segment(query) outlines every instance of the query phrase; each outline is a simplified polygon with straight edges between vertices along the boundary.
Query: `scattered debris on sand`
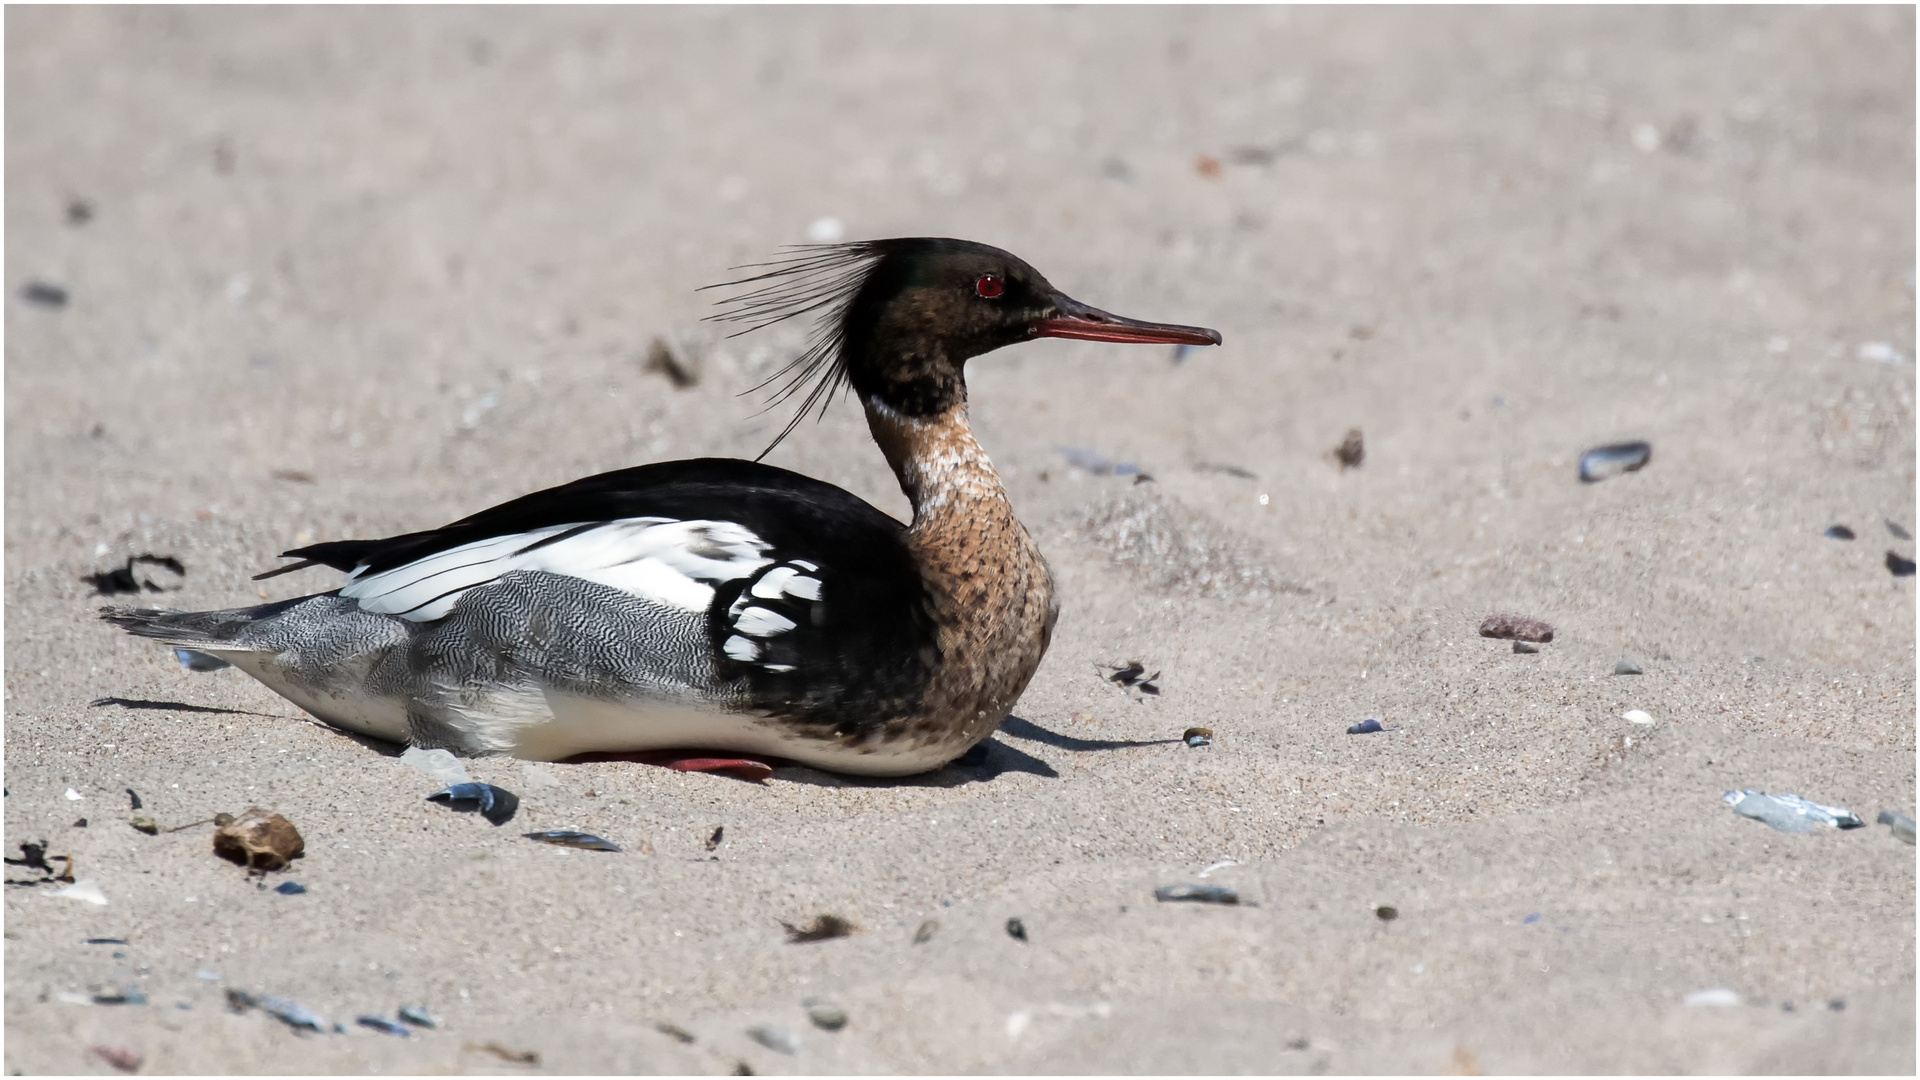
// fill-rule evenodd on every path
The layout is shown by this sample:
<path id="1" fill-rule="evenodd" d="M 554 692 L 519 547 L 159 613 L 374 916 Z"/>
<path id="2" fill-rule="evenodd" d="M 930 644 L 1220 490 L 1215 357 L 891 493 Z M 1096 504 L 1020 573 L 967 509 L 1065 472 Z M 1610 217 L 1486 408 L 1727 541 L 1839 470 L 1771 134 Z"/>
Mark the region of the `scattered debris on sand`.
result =
<path id="1" fill-rule="evenodd" d="M 244 814 L 217 828 L 213 838 L 213 854 L 251 870 L 263 872 L 284 869 L 291 861 L 304 855 L 304 840 L 290 821 L 283 816 L 258 807 L 250 807 Z"/>

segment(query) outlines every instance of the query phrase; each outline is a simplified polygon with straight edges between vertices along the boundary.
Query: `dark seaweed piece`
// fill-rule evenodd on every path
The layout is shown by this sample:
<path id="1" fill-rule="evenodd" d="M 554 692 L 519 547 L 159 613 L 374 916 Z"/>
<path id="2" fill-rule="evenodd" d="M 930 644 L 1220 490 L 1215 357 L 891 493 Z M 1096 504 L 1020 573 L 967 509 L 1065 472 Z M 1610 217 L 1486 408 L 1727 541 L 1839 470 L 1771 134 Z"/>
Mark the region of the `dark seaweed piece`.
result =
<path id="1" fill-rule="evenodd" d="M 404 1022 L 417 1026 L 432 1029 L 439 1027 L 436 1019 L 421 1006 L 402 1006 L 397 1013 L 398 1018 Z"/>
<path id="2" fill-rule="evenodd" d="M 141 799 L 134 789 L 127 788 L 126 791 L 130 798 L 130 809 L 136 811 L 143 808 L 143 804 Z"/>
<path id="3" fill-rule="evenodd" d="M 1890 573 L 1897 577 L 1908 577 L 1915 575 L 1916 565 L 1914 560 L 1903 557 L 1892 551 L 1888 551 L 1886 555 L 1885 564 Z"/>
<path id="4" fill-rule="evenodd" d="M 47 841 L 35 842 L 20 842 L 19 847 L 22 854 L 21 858 L 3 858 L 6 865 L 17 865 L 44 871 L 50 875 L 53 871 L 46 861 Z"/>
<path id="5" fill-rule="evenodd" d="M 466 1043 L 466 1049 L 490 1054 L 512 1064 L 537 1066 L 541 1060 L 538 1052 L 518 1050 L 504 1045 L 496 1041 L 490 1041 L 485 1043 Z"/>
<path id="6" fill-rule="evenodd" d="M 621 848 L 606 839 L 579 831 L 562 829 L 525 833 L 525 837 L 542 843 L 591 851 L 620 852 Z"/>
<path id="7" fill-rule="evenodd" d="M 655 1029 L 683 1044 L 693 1044 L 697 1039 L 693 1034 L 678 1026 L 667 1022 L 660 1022 L 655 1024 Z"/>
<path id="8" fill-rule="evenodd" d="M 705 840 L 705 849 L 711 852 L 717 850 L 724 838 L 724 825 L 716 826 L 711 835 Z"/>
<path id="9" fill-rule="evenodd" d="M 789 935 L 789 943 L 809 943 L 850 936 L 857 928 L 849 921 L 834 914 L 821 914 L 812 923 L 804 927 L 797 927 L 789 923 L 781 923 Z"/>
<path id="10" fill-rule="evenodd" d="M 1024 943 L 1028 941 L 1027 929 L 1021 919 L 1014 917 L 1007 920 L 1005 926 L 1006 931 L 1011 938 Z"/>
<path id="11" fill-rule="evenodd" d="M 513 793 L 489 784 L 471 782 L 454 785 L 428 796 L 428 801 L 438 802 L 458 812 L 477 812 L 495 826 L 503 825 L 516 814 L 519 800 Z"/>
<path id="12" fill-rule="evenodd" d="M 1891 519 L 1884 519 L 1885 526 L 1892 535 L 1899 539 L 1909 541 L 1913 539 L 1911 533 L 1904 527 Z"/>
<path id="13" fill-rule="evenodd" d="M 1829 527 L 1824 531 L 1823 535 L 1828 538 L 1847 541 L 1853 541 L 1857 536 L 1851 528 L 1843 524 L 1836 524 Z"/>

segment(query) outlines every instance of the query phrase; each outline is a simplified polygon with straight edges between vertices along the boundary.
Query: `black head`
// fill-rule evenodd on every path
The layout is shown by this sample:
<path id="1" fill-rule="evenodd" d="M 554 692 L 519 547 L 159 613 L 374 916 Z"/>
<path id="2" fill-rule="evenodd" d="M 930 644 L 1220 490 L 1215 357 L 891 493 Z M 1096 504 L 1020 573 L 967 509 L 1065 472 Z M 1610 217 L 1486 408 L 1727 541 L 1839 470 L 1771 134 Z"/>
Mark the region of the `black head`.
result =
<path id="1" fill-rule="evenodd" d="M 970 358 L 1010 344 L 1045 336 L 1120 342 L 1201 345 L 1220 344 L 1220 334 L 1210 329 L 1128 320 L 1079 303 L 1054 288 L 1037 270 L 1007 251 L 981 244 L 945 238 L 902 238 L 803 248 L 787 259 L 767 264 L 768 272 L 727 284 L 758 286 L 754 290 L 722 302 L 729 310 L 713 318 L 751 323 L 742 333 L 812 311 L 823 314 L 811 347 L 768 382 L 788 377 L 775 397 L 776 404 L 810 386 L 794 422 L 844 384 L 908 417 L 939 414 L 965 401 L 964 364 Z"/>

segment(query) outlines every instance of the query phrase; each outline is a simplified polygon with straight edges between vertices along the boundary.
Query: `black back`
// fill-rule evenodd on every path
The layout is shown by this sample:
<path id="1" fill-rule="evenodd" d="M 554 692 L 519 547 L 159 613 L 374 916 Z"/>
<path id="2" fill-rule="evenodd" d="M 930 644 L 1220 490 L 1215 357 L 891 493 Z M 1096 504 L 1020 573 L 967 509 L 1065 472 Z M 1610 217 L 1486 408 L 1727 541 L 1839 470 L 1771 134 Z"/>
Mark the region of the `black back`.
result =
<path id="1" fill-rule="evenodd" d="M 937 634 L 925 585 L 904 541 L 906 526 L 846 490 L 787 470 L 738 459 L 702 458 L 657 463 L 600 474 L 521 497 L 439 528 L 377 540 L 344 540 L 312 545 L 284 553 L 349 572 L 360 566 L 375 574 L 466 543 L 557 526 L 642 517 L 721 520 L 739 523 L 772 546 L 768 556 L 778 560 L 804 559 L 819 565 L 824 597 L 807 611 L 799 629 L 782 639 L 780 659 L 795 670 L 780 673 L 725 658 L 720 645 L 729 633 L 723 614 L 753 579 L 719 583 L 708 616 L 709 638 L 723 675 L 743 688 L 753 706 L 793 720 L 822 724 L 851 737 L 917 706 L 938 661 Z"/>

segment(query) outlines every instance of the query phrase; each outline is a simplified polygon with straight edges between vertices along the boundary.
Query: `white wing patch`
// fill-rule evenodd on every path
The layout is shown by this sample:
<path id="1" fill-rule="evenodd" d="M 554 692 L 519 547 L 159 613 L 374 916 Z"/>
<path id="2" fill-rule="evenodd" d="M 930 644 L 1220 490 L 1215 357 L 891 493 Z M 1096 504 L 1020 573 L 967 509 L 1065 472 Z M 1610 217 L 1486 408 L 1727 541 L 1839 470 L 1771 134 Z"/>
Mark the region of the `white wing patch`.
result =
<path id="1" fill-rule="evenodd" d="M 770 569 L 750 590 L 753 596 L 764 599 L 776 599 L 784 594 L 806 600 L 817 601 L 821 599 L 821 583 L 818 579 L 804 575 L 791 564 Z"/>
<path id="2" fill-rule="evenodd" d="M 712 584 L 747 577 L 772 561 L 763 554 L 770 546 L 740 524 L 725 521 L 634 518 L 607 522 L 564 525 L 478 541 L 434 554 L 399 567 L 362 577 L 359 570 L 340 594 L 356 600 L 363 610 L 424 622 L 445 617 L 465 591 L 517 571 L 544 571 L 601 583 L 663 605 L 695 612 L 705 612 L 715 593 Z"/>

